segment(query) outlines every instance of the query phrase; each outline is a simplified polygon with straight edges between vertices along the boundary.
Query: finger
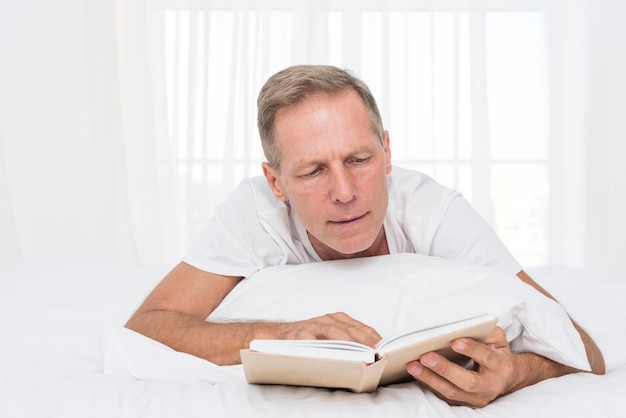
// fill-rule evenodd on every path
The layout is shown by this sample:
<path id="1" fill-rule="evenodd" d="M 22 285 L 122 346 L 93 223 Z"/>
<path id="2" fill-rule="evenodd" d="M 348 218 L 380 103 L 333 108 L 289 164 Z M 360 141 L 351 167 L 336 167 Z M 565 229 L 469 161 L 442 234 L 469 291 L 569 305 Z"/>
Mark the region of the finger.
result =
<path id="1" fill-rule="evenodd" d="M 339 320 L 344 322 L 349 328 L 354 331 L 358 334 L 364 336 L 362 337 L 369 340 L 373 340 L 372 346 L 376 344 L 382 337 L 374 328 L 367 325 L 362 322 L 355 319 L 343 312 L 339 312 L 334 314 Z"/>
<path id="2" fill-rule="evenodd" d="M 461 338 L 451 342 L 451 347 L 454 351 L 472 359 L 477 367 L 473 370 L 468 370 L 434 352 L 424 354 L 418 361 L 409 363 L 407 369 L 414 378 L 428 387 L 439 396 L 451 403 L 475 406 L 484 406 L 496 397 L 502 392 L 502 385 L 507 379 L 512 362 L 506 360 L 511 353 L 503 330 L 499 327 L 485 340 L 489 345 L 467 338 Z"/>
<path id="3" fill-rule="evenodd" d="M 475 364 L 480 368 L 488 370 L 497 370 L 501 365 L 501 358 L 495 350 L 500 349 L 509 349 L 504 331 L 500 328 L 496 328 L 489 336 L 484 343 L 479 342 L 468 338 L 462 338 L 455 340 L 451 343 L 451 348 L 456 352 L 474 360 Z"/>
<path id="4" fill-rule="evenodd" d="M 434 352 L 423 355 L 418 362 L 425 368 L 433 372 L 442 378 L 441 383 L 437 385 L 436 390 L 440 393 L 447 393 L 455 389 L 470 393 L 480 392 L 485 388 L 481 388 L 482 382 L 479 376 L 475 371 L 467 369 Z M 431 380 L 435 380 L 431 376 Z"/>
<path id="5" fill-rule="evenodd" d="M 473 406 L 473 400 L 470 395 L 459 388 L 432 370 L 420 363 L 420 361 L 414 361 L 407 364 L 407 370 L 414 378 L 418 382 L 424 386 L 451 405 L 456 405 Z"/>
<path id="6" fill-rule="evenodd" d="M 501 327 L 495 327 L 487 338 L 485 339 L 484 344 L 485 344 L 493 348 L 498 348 L 507 347 L 508 343 L 505 332 Z"/>
<path id="7" fill-rule="evenodd" d="M 373 347 L 381 338 L 380 334 L 373 328 L 357 320 L 342 312 L 330 314 L 336 319 L 343 324 L 342 331 L 346 333 L 347 338 L 367 345 Z"/>
<path id="8" fill-rule="evenodd" d="M 328 314 L 309 320 L 313 323 L 315 330 L 315 338 L 322 339 L 328 339 L 349 340 L 359 342 L 367 345 L 373 347 L 381 338 L 374 328 L 368 326 L 361 322 L 356 320 L 345 313 L 340 312 L 338 313 Z"/>

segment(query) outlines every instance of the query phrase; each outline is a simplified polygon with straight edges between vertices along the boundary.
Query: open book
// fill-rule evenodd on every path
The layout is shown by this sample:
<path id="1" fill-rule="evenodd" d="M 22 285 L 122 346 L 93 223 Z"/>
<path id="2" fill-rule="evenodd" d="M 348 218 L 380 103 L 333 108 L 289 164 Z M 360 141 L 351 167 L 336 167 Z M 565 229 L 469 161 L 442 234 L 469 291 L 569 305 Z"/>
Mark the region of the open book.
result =
<path id="1" fill-rule="evenodd" d="M 372 392 L 379 386 L 401 382 L 412 379 L 406 370 L 406 364 L 421 357 L 425 353 L 435 351 L 458 363 L 468 359 L 450 350 L 450 343 L 456 338 L 467 337 L 482 341 L 487 337 L 497 323 L 497 318 L 484 314 L 416 330 L 410 330 L 398 333 L 383 339 L 373 348 L 355 342 L 334 340 L 252 340 L 249 349 L 240 350 L 244 370 L 248 383 L 257 384 L 276 384 L 338 388 L 347 389 L 356 392 Z"/>

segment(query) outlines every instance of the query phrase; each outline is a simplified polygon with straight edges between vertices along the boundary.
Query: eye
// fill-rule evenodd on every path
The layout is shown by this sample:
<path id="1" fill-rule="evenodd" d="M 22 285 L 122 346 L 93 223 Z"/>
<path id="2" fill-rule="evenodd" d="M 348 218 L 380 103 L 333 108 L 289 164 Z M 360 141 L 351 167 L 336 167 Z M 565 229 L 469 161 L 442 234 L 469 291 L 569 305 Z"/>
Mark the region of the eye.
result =
<path id="1" fill-rule="evenodd" d="M 319 167 L 317 167 L 311 171 L 301 175 L 300 177 L 304 178 L 313 177 L 317 175 L 321 172 L 321 168 Z"/>
<path id="2" fill-rule="evenodd" d="M 368 160 L 369 162 L 370 157 L 366 157 L 362 158 L 355 158 L 354 157 L 353 162 L 357 164 L 362 164 L 367 162 Z"/>

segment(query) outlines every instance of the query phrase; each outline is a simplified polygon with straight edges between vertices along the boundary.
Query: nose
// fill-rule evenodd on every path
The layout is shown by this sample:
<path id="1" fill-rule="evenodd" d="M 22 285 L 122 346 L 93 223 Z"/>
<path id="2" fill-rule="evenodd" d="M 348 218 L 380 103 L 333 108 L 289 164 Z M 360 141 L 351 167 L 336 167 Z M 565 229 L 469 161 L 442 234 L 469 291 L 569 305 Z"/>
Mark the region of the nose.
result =
<path id="1" fill-rule="evenodd" d="M 330 192 L 332 201 L 338 203 L 347 203 L 355 199 L 357 194 L 356 193 L 357 188 L 352 174 L 345 168 L 333 170 L 333 174 L 331 177 L 331 185 Z"/>

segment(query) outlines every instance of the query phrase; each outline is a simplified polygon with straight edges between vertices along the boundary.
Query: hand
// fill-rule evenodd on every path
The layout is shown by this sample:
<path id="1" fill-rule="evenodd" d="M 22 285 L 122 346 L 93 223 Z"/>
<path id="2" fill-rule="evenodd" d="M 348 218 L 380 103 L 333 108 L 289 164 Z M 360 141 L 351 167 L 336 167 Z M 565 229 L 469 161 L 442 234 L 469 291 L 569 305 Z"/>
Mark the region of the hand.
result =
<path id="1" fill-rule="evenodd" d="M 520 372 L 515 354 L 511 352 L 505 333 L 501 328 L 496 327 L 483 344 L 468 338 L 458 339 L 452 342 L 451 346 L 454 351 L 471 358 L 474 362 L 474 370 L 469 370 L 448 360 L 444 357 L 434 352 L 425 354 L 417 361 L 410 362 L 407 366 L 408 372 L 419 382 L 426 386 L 438 396 L 452 405 L 462 405 L 474 407 L 483 407 L 499 396 L 509 392 L 513 385 L 513 379 Z"/>
<path id="2" fill-rule="evenodd" d="M 374 329 L 354 319 L 343 312 L 324 315 L 306 320 L 282 324 L 278 339 L 323 339 L 348 340 L 358 342 L 373 347 L 382 338 Z"/>

